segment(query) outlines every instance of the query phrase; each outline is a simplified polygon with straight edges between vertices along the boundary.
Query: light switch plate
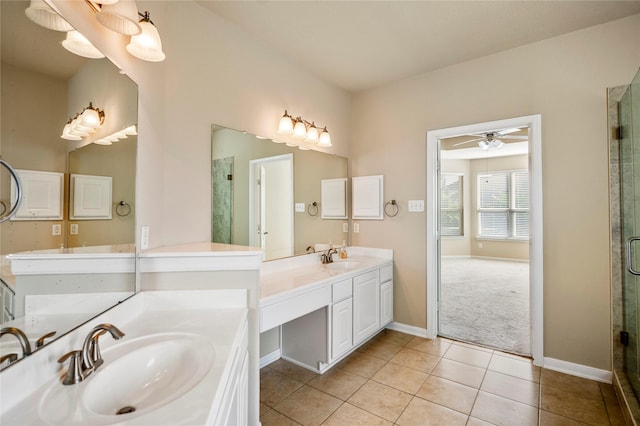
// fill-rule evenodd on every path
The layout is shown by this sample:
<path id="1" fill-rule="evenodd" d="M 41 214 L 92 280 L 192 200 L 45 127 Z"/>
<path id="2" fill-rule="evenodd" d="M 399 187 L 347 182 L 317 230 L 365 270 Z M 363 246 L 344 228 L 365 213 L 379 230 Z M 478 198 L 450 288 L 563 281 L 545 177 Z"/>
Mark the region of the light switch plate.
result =
<path id="1" fill-rule="evenodd" d="M 57 236 L 61 235 L 61 224 L 53 224 L 52 227 L 52 234 L 53 236 Z"/>
<path id="2" fill-rule="evenodd" d="M 305 203 L 295 203 L 295 212 L 298 213 L 304 213 L 305 211 Z"/>
<path id="3" fill-rule="evenodd" d="M 348 228 L 348 223 L 346 222 L 344 223 L 343 224 L 343 233 L 348 233 L 349 229 Z"/>
<path id="4" fill-rule="evenodd" d="M 141 249 L 148 249 L 149 247 L 149 227 L 144 225 L 141 229 L 141 239 L 140 243 Z"/>
<path id="5" fill-rule="evenodd" d="M 423 212 L 424 210 L 424 200 L 409 200 L 408 203 L 408 211 L 411 212 Z"/>

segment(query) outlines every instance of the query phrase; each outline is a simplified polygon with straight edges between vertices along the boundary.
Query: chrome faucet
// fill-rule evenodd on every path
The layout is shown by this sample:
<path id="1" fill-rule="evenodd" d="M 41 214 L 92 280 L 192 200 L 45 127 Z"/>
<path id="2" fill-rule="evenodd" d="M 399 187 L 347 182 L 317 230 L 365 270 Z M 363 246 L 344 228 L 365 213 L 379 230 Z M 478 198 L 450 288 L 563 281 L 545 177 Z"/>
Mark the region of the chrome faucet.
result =
<path id="1" fill-rule="evenodd" d="M 84 380 L 104 362 L 101 356 L 98 341 L 100 336 L 109 332 L 113 338 L 117 340 L 126 335 L 114 325 L 105 323 L 97 325 L 89 332 L 84 341 L 82 350 L 76 350 L 68 352 L 61 357 L 57 362 L 62 363 L 68 359 L 70 360 L 66 375 L 63 380 L 64 385 L 76 384 Z"/>
<path id="2" fill-rule="evenodd" d="M 92 329 L 85 339 L 82 350 L 83 370 L 85 377 L 95 370 L 104 363 L 100 353 L 98 342 L 99 337 L 106 332 L 109 332 L 113 338 L 117 340 L 123 337 L 125 334 L 112 324 L 100 324 Z"/>
<path id="3" fill-rule="evenodd" d="M 325 253 L 322 253 L 320 257 L 322 265 L 323 264 L 328 264 L 333 262 L 332 254 L 337 254 L 337 250 L 336 249 L 332 247 Z"/>
<path id="4" fill-rule="evenodd" d="M 11 334 L 15 336 L 18 340 L 21 346 L 23 354 L 23 357 L 31 354 L 32 352 L 30 343 L 27 337 L 24 332 L 17 328 L 13 327 L 6 327 L 1 329 L 0 330 L 0 337 L 6 334 Z"/>

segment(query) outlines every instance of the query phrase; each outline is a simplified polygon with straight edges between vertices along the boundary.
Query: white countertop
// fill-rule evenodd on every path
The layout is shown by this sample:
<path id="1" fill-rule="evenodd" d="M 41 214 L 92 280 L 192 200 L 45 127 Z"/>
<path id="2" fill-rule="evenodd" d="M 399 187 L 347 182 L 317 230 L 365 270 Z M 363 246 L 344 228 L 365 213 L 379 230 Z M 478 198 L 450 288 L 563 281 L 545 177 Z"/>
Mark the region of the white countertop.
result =
<path id="1" fill-rule="evenodd" d="M 263 265 L 260 274 L 260 288 L 261 292 L 260 305 L 265 306 L 293 296 L 300 291 L 304 291 L 337 279 L 341 276 L 347 277 L 352 275 L 366 272 L 384 265 L 393 261 L 393 250 L 381 249 L 373 249 L 358 247 L 348 247 L 349 258 L 345 259 L 337 259 L 337 255 L 334 255 L 334 265 L 343 262 L 354 262 L 354 267 L 346 269 L 333 269 L 329 266 L 321 263 L 319 253 L 312 254 L 268 262 Z"/>

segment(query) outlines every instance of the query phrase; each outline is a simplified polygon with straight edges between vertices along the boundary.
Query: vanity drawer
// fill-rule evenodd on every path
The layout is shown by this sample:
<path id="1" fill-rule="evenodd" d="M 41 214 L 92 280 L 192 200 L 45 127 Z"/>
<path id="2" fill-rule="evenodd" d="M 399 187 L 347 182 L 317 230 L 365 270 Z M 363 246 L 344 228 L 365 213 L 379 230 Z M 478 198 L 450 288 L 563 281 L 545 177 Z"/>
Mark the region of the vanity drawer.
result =
<path id="1" fill-rule="evenodd" d="M 320 308 L 327 306 L 331 303 L 331 288 L 328 284 L 316 289 L 308 291 L 304 293 L 286 300 L 270 305 L 260 309 L 260 333 L 305 315 Z"/>
<path id="2" fill-rule="evenodd" d="M 332 302 L 335 303 L 352 296 L 352 279 L 348 279 L 336 283 L 332 285 Z"/>
<path id="3" fill-rule="evenodd" d="M 393 279 L 393 267 L 392 265 L 388 265 L 380 268 L 380 282 L 383 283 L 387 281 L 389 281 Z"/>

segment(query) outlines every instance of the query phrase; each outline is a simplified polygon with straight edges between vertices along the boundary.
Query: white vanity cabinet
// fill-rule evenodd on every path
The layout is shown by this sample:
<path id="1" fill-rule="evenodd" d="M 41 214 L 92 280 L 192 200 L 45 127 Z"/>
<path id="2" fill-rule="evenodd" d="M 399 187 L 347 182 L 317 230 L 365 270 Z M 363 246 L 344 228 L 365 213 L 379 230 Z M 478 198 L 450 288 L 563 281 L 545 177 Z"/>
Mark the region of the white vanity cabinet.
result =
<path id="1" fill-rule="evenodd" d="M 353 344 L 353 308 L 352 285 L 352 279 L 348 279 L 339 282 L 332 285 L 332 308 L 331 320 L 332 328 L 331 359 L 333 360 L 338 358 L 352 348 Z"/>
<path id="2" fill-rule="evenodd" d="M 380 326 L 383 327 L 393 320 L 393 265 L 388 265 L 380 268 Z"/>
<path id="3" fill-rule="evenodd" d="M 236 349 L 233 355 L 233 361 L 231 369 L 231 373 L 224 391 L 221 406 L 215 418 L 214 425 L 226 426 L 227 425 L 248 425 L 248 348 L 247 325 L 245 322 L 241 343 Z"/>
<path id="4" fill-rule="evenodd" d="M 380 328 L 380 284 L 379 269 L 360 275 L 353 277 L 353 336 L 354 344 L 356 345 L 364 341 Z"/>
<path id="5" fill-rule="evenodd" d="M 263 293 L 270 295 L 261 301 L 261 331 L 266 332 L 278 326 L 280 343 L 277 352 L 268 352 L 264 360 L 282 358 L 321 374 L 326 371 L 371 338 L 393 320 L 393 268 L 392 258 L 360 257 L 351 262 L 361 266 L 341 268 L 339 261 L 335 267 L 323 265 L 307 265 L 298 269 L 290 268 L 281 273 L 272 273 L 262 279 Z M 271 292 L 277 286 L 281 288 L 289 287 L 289 291 Z"/>

